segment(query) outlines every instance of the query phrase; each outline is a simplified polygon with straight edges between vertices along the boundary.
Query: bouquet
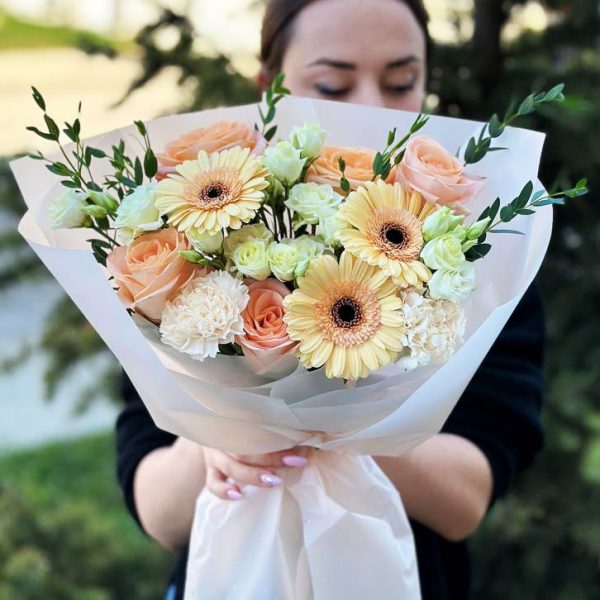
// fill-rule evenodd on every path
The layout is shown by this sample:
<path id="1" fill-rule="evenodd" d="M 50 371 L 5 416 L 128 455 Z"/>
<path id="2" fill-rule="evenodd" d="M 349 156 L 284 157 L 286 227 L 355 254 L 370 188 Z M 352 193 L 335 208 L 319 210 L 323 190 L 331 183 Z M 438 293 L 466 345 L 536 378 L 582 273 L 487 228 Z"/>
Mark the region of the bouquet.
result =
<path id="1" fill-rule="evenodd" d="M 290 473 L 280 490 L 247 487 L 242 503 L 228 503 L 203 490 L 198 500 L 190 547 L 186 598 L 310 598 L 419 597 L 418 575 L 410 529 L 397 492 L 369 455 L 399 455 L 438 431 L 540 266 L 551 232 L 551 205 L 585 194 L 585 180 L 568 190 L 549 195 L 535 179 L 543 136 L 509 125 L 543 104 L 563 100 L 562 85 L 527 98 L 501 118 L 496 115 L 484 124 L 290 97 L 279 76 L 259 105 L 167 117 L 87 141 L 82 139 L 79 118 L 62 129 L 72 144 L 62 146 L 58 124 L 47 114 L 44 99 L 34 87 L 34 99 L 43 111 L 47 130 L 30 129 L 59 144 L 60 158 L 37 153 L 12 164 L 29 209 L 19 229 L 105 340 L 126 369 L 158 426 L 208 446 L 252 455 L 302 444 L 324 449 L 303 473 Z M 47 173 L 62 178 L 53 184 Z M 506 147 L 493 145 L 500 136 Z"/>

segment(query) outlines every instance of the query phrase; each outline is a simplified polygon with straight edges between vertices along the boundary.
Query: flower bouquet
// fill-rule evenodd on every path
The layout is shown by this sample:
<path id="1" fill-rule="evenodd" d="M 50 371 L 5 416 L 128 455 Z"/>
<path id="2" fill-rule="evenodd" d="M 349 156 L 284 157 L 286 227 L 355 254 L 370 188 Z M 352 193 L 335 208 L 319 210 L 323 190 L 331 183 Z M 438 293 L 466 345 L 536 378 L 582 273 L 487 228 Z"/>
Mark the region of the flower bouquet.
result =
<path id="1" fill-rule="evenodd" d="M 245 488 L 243 503 L 225 502 L 203 490 L 198 499 L 190 546 L 186 598 L 311 599 L 420 596 L 412 534 L 397 491 L 369 455 L 400 455 L 438 431 L 538 270 L 549 242 L 553 205 L 585 193 L 585 181 L 562 193 L 548 194 L 536 181 L 543 135 L 508 125 L 543 104 L 562 100 L 562 86 L 529 97 L 507 114 L 483 123 L 290 97 L 279 76 L 265 95 L 264 104 L 165 117 L 83 141 L 79 118 L 62 129 L 72 143 L 64 147 L 58 125 L 47 113 L 44 98 L 34 88 L 34 99 L 43 112 L 47 130 L 30 129 L 59 145 L 60 155 L 49 157 L 38 153 L 11 163 L 29 210 L 18 227 L 24 236 L 122 363 L 158 426 L 204 445 L 244 454 L 266 453 L 301 444 L 321 449 L 302 473 L 290 472 L 279 489 Z M 492 145 L 501 136 L 504 148 Z"/>

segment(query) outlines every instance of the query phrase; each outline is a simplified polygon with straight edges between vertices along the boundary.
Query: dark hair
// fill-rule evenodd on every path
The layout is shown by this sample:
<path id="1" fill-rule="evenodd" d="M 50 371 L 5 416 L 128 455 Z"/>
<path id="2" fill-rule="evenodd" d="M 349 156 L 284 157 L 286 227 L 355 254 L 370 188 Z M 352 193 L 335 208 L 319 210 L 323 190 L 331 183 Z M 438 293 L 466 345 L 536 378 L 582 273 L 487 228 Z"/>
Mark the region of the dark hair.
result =
<path id="1" fill-rule="evenodd" d="M 262 26 L 260 59 L 267 72 L 269 78 L 275 76 L 281 69 L 285 53 L 291 37 L 293 25 L 296 17 L 303 9 L 317 0 L 268 0 Z M 421 0 L 401 0 L 411 11 L 423 31 L 426 42 L 426 51 L 429 56 L 431 41 L 428 31 L 428 14 Z"/>

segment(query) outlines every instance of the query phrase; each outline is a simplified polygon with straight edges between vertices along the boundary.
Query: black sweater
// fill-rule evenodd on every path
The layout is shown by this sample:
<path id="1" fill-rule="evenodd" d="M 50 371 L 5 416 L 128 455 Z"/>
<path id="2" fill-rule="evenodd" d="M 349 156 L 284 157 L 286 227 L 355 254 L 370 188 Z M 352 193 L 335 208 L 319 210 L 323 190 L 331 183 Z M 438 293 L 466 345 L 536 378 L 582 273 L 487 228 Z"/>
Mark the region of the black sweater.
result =
<path id="1" fill-rule="evenodd" d="M 539 292 L 533 285 L 525 295 L 469 384 L 443 428 L 444 432 L 456 434 L 472 441 L 482 450 L 490 463 L 493 475 L 492 503 L 505 493 L 519 472 L 527 467 L 541 447 L 543 438 L 539 417 L 543 388 L 542 367 L 544 335 L 544 320 Z M 423 599 L 430 600 L 464 599 L 468 597 L 470 566 L 466 543 L 451 543 L 419 523 L 411 522 L 416 545 Z M 172 444 L 176 437 L 157 428 L 129 380 L 123 377 L 124 408 L 117 421 L 117 474 L 128 509 L 139 524 L 133 496 L 133 477 L 138 464 L 145 455 L 154 449 Z M 183 596 L 187 550 L 179 554 L 171 579 L 176 591 L 173 600 L 180 600 Z"/>

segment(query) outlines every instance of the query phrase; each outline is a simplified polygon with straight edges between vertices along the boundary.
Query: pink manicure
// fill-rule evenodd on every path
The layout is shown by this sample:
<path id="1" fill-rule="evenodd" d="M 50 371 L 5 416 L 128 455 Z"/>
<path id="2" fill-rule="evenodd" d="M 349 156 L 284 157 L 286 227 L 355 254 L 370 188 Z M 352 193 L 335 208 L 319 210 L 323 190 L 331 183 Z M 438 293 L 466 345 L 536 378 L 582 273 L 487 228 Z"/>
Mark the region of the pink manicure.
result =
<path id="1" fill-rule="evenodd" d="M 292 467 L 303 467 L 308 464 L 308 460 L 304 457 L 293 455 L 289 455 L 291 456 L 286 456 L 282 458 L 282 462 L 286 465 Z"/>
<path id="2" fill-rule="evenodd" d="M 228 489 L 226 493 L 229 499 L 234 500 L 239 500 L 242 498 L 242 494 L 236 490 L 232 489 Z"/>

